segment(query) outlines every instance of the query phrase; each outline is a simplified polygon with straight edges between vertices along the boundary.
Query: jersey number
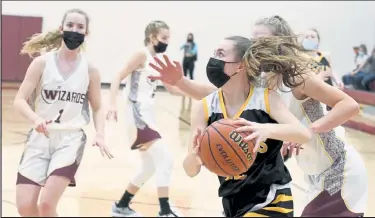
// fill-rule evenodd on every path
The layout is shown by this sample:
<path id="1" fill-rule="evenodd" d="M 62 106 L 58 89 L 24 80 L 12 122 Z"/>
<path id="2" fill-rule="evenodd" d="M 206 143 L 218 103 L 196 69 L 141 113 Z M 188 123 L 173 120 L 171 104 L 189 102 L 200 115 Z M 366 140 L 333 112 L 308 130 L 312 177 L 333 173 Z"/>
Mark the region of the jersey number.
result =
<path id="1" fill-rule="evenodd" d="M 262 142 L 260 142 L 260 148 L 258 149 L 258 153 L 262 153 L 262 154 L 267 152 L 268 151 L 268 147 L 266 143 Z"/>
<path id="2" fill-rule="evenodd" d="M 54 122 L 56 123 L 60 123 L 60 119 L 64 111 L 64 109 L 61 109 L 59 112 L 59 116 L 57 118 Z"/>

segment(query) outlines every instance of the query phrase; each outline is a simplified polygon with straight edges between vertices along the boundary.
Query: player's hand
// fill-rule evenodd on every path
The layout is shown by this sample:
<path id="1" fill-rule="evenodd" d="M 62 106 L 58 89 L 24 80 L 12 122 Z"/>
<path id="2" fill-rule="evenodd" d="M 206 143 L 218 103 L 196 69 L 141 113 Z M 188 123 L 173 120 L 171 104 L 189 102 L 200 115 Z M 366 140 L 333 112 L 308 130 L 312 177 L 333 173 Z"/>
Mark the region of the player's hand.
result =
<path id="1" fill-rule="evenodd" d="M 53 120 L 47 121 L 43 120 L 45 119 L 40 118 L 36 120 L 35 119 L 34 125 L 36 126 L 35 129 L 38 133 L 42 133 L 43 134 L 48 138 L 49 138 L 49 133 L 47 129 L 47 125 L 53 122 L 51 121 Z"/>
<path id="2" fill-rule="evenodd" d="M 117 123 L 117 117 L 118 119 L 117 112 L 117 108 L 113 106 L 113 107 L 110 108 L 107 113 L 106 118 L 107 120 L 111 120 L 113 118 Z"/>
<path id="3" fill-rule="evenodd" d="M 281 152 L 283 156 L 287 155 L 287 153 L 290 158 L 295 150 L 297 156 L 298 154 L 299 156 L 300 150 L 300 149 L 304 149 L 301 146 L 301 144 L 290 142 L 284 142 L 283 146 L 282 147 L 282 152 Z M 289 149 L 289 153 L 288 151 Z"/>
<path id="4" fill-rule="evenodd" d="M 166 65 L 156 57 L 154 57 L 154 59 L 157 63 L 159 66 L 154 65 L 153 63 L 149 63 L 149 66 L 153 68 L 155 70 L 160 73 L 160 76 L 149 76 L 148 78 L 155 80 L 160 80 L 168 84 L 172 85 L 176 85 L 183 77 L 183 72 L 181 64 L 178 62 L 174 61 L 173 60 L 174 66 L 166 55 L 163 55 Z"/>
<path id="5" fill-rule="evenodd" d="M 191 152 L 191 154 L 195 156 L 197 161 L 202 165 L 203 165 L 202 161 L 201 160 L 199 154 L 200 156 L 200 144 L 202 137 L 202 133 L 200 129 L 197 129 L 197 131 L 194 137 L 193 142 L 193 148 Z"/>
<path id="6" fill-rule="evenodd" d="M 93 146 L 98 146 L 103 157 L 106 155 L 109 159 L 112 159 L 114 157 L 111 153 L 106 145 L 104 138 L 104 136 L 100 134 L 96 134 L 95 140 L 94 141 Z"/>
<path id="7" fill-rule="evenodd" d="M 238 128 L 235 130 L 238 132 L 250 132 L 251 134 L 242 139 L 246 142 L 253 140 L 255 140 L 255 146 L 253 150 L 253 154 L 254 152 L 255 154 L 260 147 L 260 143 L 265 141 L 268 137 L 269 136 L 269 132 L 266 124 L 261 124 L 253 122 L 248 121 L 242 118 L 240 118 L 235 120 L 233 124 L 238 125 L 242 126 Z"/>

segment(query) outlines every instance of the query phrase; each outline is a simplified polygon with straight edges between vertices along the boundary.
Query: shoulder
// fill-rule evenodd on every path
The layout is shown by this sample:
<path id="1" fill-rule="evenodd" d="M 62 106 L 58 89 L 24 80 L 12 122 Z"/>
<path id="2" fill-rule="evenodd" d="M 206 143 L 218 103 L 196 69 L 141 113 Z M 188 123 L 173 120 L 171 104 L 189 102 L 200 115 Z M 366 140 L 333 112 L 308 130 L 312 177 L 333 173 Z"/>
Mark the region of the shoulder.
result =
<path id="1" fill-rule="evenodd" d="M 50 54 L 49 53 L 45 53 L 47 54 L 44 54 L 33 59 L 30 65 L 30 68 L 36 69 L 42 71 L 43 71 L 46 65 L 48 58 Z"/>

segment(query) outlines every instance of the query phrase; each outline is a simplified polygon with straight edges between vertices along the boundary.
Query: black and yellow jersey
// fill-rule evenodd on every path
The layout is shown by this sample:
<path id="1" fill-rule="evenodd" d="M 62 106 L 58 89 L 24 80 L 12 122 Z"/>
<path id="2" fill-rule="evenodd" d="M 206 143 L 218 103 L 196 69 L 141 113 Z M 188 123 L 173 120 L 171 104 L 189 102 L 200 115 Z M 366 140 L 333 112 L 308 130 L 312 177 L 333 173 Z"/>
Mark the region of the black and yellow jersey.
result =
<path id="1" fill-rule="evenodd" d="M 233 177 L 219 177 L 220 185 L 218 194 L 221 197 L 228 199 L 232 202 L 230 210 L 232 215 L 242 213 L 241 211 L 245 212 L 258 203 L 266 198 L 272 184 L 284 185 L 291 181 L 291 176 L 284 163 L 280 152 L 283 142 L 277 140 L 269 139 L 261 144 L 261 148 L 258 152 L 255 162 L 246 173 Z M 271 110 L 268 96 L 269 90 L 265 88 L 258 88 L 252 87 L 246 100 L 238 112 L 233 118 L 243 118 L 249 121 L 260 123 L 278 123 L 269 116 Z M 221 119 L 225 119 L 229 118 L 226 111 L 222 90 L 221 89 L 209 95 L 203 99 L 204 111 L 208 126 L 209 125 Z"/>
<path id="2" fill-rule="evenodd" d="M 317 72 L 324 71 L 329 71 L 331 67 L 329 62 L 327 58 L 320 52 L 317 52 L 317 56 L 313 59 L 317 62 L 318 65 L 316 66 L 320 69 L 316 69 L 319 71 Z M 324 81 L 329 85 L 333 85 L 331 77 Z"/>

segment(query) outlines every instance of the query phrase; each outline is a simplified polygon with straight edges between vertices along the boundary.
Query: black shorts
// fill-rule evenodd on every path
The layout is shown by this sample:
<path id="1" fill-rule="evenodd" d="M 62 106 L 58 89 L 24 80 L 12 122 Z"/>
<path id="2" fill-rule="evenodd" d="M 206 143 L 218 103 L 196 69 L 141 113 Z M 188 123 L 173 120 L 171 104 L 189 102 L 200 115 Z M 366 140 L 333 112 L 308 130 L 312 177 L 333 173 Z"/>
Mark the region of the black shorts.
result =
<path id="1" fill-rule="evenodd" d="M 256 196 L 247 196 L 242 193 L 228 197 L 223 197 L 222 201 L 225 215 L 228 217 L 293 217 L 294 213 L 293 199 L 291 189 L 289 188 L 283 188 L 272 191 L 275 193 L 272 201 L 268 205 L 262 206 L 261 205 L 266 202 L 269 191 L 262 193 L 257 193 Z M 258 208 L 260 209 L 253 209 Z"/>

